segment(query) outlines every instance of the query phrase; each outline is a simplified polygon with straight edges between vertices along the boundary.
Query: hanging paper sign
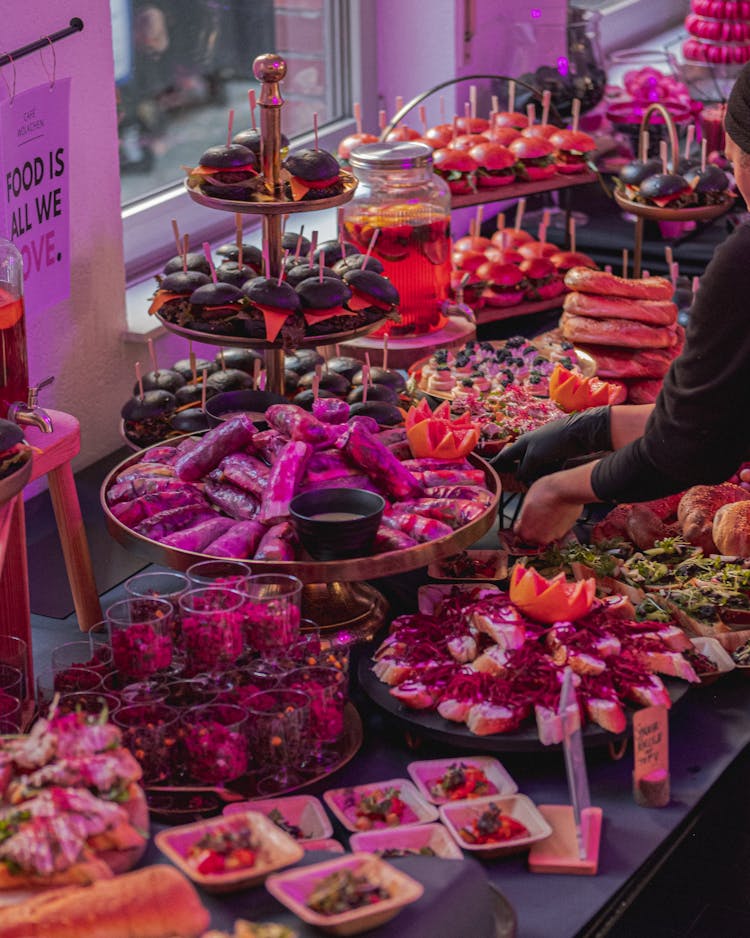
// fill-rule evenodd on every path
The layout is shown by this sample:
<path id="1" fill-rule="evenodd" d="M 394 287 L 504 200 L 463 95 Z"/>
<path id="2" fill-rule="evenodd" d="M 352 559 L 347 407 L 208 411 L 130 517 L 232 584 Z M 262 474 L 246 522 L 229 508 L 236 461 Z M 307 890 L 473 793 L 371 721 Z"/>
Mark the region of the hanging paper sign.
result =
<path id="1" fill-rule="evenodd" d="M 23 256 L 25 305 L 28 314 L 35 315 L 66 299 L 70 293 L 69 105 L 70 78 L 63 78 L 28 89 L 9 99 L 0 85 L 0 91 L 4 96 L 0 102 L 0 177 L 2 189 L 0 200 L 0 235 L 13 242 Z"/>

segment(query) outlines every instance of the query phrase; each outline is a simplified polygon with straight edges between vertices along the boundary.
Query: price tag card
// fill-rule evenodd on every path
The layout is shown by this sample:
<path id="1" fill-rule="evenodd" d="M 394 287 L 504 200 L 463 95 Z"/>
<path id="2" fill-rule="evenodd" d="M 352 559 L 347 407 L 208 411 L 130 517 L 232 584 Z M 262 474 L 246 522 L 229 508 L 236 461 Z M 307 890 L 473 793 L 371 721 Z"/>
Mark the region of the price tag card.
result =
<path id="1" fill-rule="evenodd" d="M 634 747 L 634 779 L 637 783 L 647 776 L 654 776 L 655 773 L 668 775 L 669 769 L 668 736 L 668 710 L 663 706 L 654 706 L 634 712 L 633 721 Z"/>

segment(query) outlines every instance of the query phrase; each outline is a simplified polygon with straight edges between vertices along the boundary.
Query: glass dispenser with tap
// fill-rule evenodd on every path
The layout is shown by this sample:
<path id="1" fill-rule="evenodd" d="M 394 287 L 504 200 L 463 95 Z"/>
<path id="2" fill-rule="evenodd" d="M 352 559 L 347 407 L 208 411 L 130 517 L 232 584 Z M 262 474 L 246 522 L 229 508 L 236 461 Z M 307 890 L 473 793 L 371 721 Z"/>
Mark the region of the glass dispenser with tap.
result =
<path id="1" fill-rule="evenodd" d="M 23 264 L 21 254 L 11 242 L 0 238 L 0 417 L 6 418 L 11 403 L 22 401 L 26 403 L 28 396 L 28 369 L 23 287 Z"/>

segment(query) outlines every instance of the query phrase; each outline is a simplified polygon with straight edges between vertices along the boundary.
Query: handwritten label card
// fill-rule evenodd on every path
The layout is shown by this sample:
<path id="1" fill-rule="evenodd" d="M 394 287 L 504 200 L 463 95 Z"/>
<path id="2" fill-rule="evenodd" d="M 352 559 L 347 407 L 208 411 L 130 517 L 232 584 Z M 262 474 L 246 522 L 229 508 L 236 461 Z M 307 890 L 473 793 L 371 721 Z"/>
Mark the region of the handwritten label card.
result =
<path id="1" fill-rule="evenodd" d="M 635 764 L 634 771 L 636 781 L 655 772 L 669 772 L 668 735 L 668 712 L 664 706 L 655 706 L 636 711 L 633 718 Z"/>

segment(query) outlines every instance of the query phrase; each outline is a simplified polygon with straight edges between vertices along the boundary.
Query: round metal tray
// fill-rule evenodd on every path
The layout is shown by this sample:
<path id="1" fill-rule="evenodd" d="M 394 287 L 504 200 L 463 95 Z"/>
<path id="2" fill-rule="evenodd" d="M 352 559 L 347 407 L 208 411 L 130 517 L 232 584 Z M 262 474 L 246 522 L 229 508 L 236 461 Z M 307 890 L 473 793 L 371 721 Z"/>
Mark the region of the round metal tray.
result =
<path id="1" fill-rule="evenodd" d="M 351 200 L 358 185 L 358 180 L 349 171 L 341 170 L 340 175 L 344 183 L 344 191 L 340 194 L 329 198 L 305 201 L 279 201 L 257 202 L 228 200 L 205 195 L 198 187 L 191 187 L 186 179 L 183 184 L 190 197 L 199 204 L 212 209 L 235 213 L 255 215 L 280 215 L 318 211 L 342 205 Z"/>
<path id="2" fill-rule="evenodd" d="M 249 560 L 254 573 L 267 572 L 292 573 L 306 583 L 340 583 L 365 581 L 393 575 L 425 567 L 434 561 L 458 552 L 479 540 L 493 525 L 497 512 L 501 491 L 500 480 L 490 465 L 478 457 L 470 454 L 469 460 L 472 465 L 484 471 L 487 485 L 493 496 L 492 501 L 484 513 L 472 522 L 439 539 L 398 551 L 352 559 L 325 561 L 304 560 L 279 562 Z M 100 501 L 109 532 L 119 543 L 153 562 L 183 571 L 196 562 L 211 559 L 211 555 L 191 552 L 169 547 L 144 536 L 125 526 L 110 512 L 106 500 L 106 494 L 116 478 L 128 468 L 141 461 L 147 461 L 148 448 L 123 460 L 105 478 L 100 491 Z M 167 440 L 154 446 L 175 445 L 179 440 Z"/>
<path id="3" fill-rule="evenodd" d="M 148 786 L 144 788 L 149 806 L 149 813 L 152 818 L 174 823 L 182 822 L 219 813 L 225 804 L 238 800 L 252 800 L 269 797 L 269 794 L 258 794 L 255 789 L 255 780 L 252 775 L 246 775 L 221 787 L 212 788 L 190 783 L 159 786 Z M 363 725 L 355 705 L 348 701 L 344 711 L 344 730 L 336 745 L 336 760 L 318 773 L 310 776 L 301 783 L 272 795 L 276 797 L 302 790 L 330 776 L 351 761 L 361 747 L 363 740 Z"/>
<path id="4" fill-rule="evenodd" d="M 497 752 L 549 751 L 561 748 L 560 744 L 546 746 L 541 743 L 533 720 L 526 720 L 524 725 L 513 732 L 483 736 L 472 733 L 465 724 L 447 721 L 436 711 L 414 710 L 407 708 L 390 693 L 390 686 L 380 681 L 371 669 L 372 661 L 364 657 L 359 661 L 358 678 L 361 687 L 374 703 L 403 723 L 404 729 L 413 736 L 422 736 L 442 742 L 466 751 Z M 583 728 L 582 739 L 585 748 L 606 747 L 622 738 L 611 733 L 596 724 L 589 723 Z M 683 697 L 691 685 L 683 681 L 666 679 L 664 681 L 673 704 Z M 627 709 L 628 726 L 632 723 L 632 709 Z"/>
<path id="5" fill-rule="evenodd" d="M 219 335 L 186 328 L 165 319 L 157 312 L 156 317 L 167 330 L 188 340 L 221 347 L 234 347 L 260 349 L 283 349 L 283 344 L 279 342 L 270 342 L 265 339 L 255 339 L 247 337 Z M 380 319 L 356 329 L 335 333 L 305 336 L 295 348 L 311 348 L 341 343 L 366 335 L 382 326 L 386 319 Z"/>
<path id="6" fill-rule="evenodd" d="M 627 212 L 646 219 L 658 221 L 707 221 L 718 217 L 731 208 L 736 197 L 731 193 L 727 193 L 721 202 L 715 205 L 677 209 L 661 208 L 657 206 L 643 205 L 635 202 L 623 196 L 615 190 L 614 198 L 620 208 Z"/>
<path id="7" fill-rule="evenodd" d="M 31 476 L 33 459 L 30 454 L 29 457 L 23 465 L 12 473 L 4 478 L 0 479 L 0 505 L 5 504 L 17 495 L 25 487 Z"/>

